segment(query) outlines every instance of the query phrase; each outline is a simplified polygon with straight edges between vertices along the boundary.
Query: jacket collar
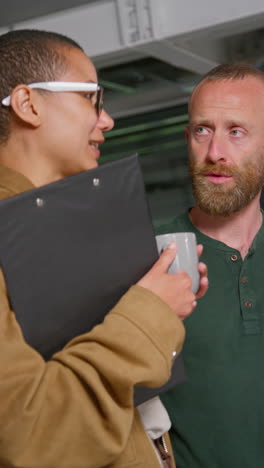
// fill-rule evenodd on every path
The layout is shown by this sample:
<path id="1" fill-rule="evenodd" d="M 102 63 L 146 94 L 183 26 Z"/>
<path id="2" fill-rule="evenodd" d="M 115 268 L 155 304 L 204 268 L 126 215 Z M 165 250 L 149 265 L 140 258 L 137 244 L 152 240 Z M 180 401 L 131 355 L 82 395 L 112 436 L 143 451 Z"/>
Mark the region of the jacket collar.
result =
<path id="1" fill-rule="evenodd" d="M 32 189 L 36 187 L 30 181 L 23 175 L 15 170 L 3 165 L 0 165 L 0 199 L 7 198 Z"/>

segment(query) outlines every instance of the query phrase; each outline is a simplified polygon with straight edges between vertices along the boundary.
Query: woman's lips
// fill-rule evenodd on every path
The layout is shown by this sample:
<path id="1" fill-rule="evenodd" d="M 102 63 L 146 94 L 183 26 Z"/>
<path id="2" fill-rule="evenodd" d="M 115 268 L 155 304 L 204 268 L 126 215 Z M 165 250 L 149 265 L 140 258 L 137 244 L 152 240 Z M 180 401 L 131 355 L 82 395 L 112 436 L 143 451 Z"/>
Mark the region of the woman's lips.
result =
<path id="1" fill-rule="evenodd" d="M 93 150 L 97 160 L 98 159 L 100 158 L 101 151 L 100 153 L 99 144 L 97 143 L 90 143 L 90 148 L 91 146 Z"/>

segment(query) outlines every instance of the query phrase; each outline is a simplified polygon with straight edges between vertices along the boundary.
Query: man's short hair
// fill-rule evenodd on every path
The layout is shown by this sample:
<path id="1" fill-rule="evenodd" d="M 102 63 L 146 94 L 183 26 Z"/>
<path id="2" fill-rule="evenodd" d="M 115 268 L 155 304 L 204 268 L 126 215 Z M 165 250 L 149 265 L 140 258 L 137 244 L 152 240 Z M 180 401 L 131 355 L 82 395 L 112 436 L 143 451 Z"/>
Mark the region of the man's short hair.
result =
<path id="1" fill-rule="evenodd" d="M 243 79 L 247 77 L 255 77 L 264 80 L 264 73 L 252 65 L 245 63 L 227 63 L 216 66 L 212 69 L 201 79 L 200 83 L 206 81 L 229 80 L 236 80 Z"/>
<path id="2" fill-rule="evenodd" d="M 34 82 L 50 81 L 58 79 L 64 73 L 67 68 L 67 60 L 66 55 L 63 50 L 71 47 L 83 50 L 79 44 L 66 36 L 52 32 L 37 30 L 14 30 L 0 36 L 0 102 L 5 97 L 10 94 L 13 88 L 20 84 L 28 84 Z M 10 117 L 10 109 L 0 104 L 0 144 L 5 143 L 9 137 Z"/>
<path id="3" fill-rule="evenodd" d="M 253 77 L 259 79 L 264 83 L 264 72 L 263 72 L 252 65 L 245 63 L 236 62 L 230 63 L 221 64 L 215 67 L 205 74 L 198 83 L 195 87 L 191 95 L 189 102 L 189 109 L 190 107 L 191 100 L 197 88 L 206 83 L 215 81 L 234 80 L 242 80 L 249 77 Z"/>

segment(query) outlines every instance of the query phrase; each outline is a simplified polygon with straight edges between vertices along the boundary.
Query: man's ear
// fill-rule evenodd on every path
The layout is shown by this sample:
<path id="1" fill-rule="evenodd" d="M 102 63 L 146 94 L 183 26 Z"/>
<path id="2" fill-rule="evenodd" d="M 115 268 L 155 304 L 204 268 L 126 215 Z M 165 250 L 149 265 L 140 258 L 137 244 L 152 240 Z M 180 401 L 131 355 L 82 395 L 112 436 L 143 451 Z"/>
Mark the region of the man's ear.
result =
<path id="1" fill-rule="evenodd" d="M 185 132 L 185 138 L 187 142 L 189 139 L 190 128 L 188 124 L 187 127 L 186 125 L 184 130 Z"/>
<path id="2" fill-rule="evenodd" d="M 20 120 L 34 127 L 38 127 L 41 122 L 40 101 L 40 97 L 37 93 L 33 91 L 27 86 L 22 84 L 15 87 L 12 91 L 10 99 L 10 105 L 13 111 Z"/>

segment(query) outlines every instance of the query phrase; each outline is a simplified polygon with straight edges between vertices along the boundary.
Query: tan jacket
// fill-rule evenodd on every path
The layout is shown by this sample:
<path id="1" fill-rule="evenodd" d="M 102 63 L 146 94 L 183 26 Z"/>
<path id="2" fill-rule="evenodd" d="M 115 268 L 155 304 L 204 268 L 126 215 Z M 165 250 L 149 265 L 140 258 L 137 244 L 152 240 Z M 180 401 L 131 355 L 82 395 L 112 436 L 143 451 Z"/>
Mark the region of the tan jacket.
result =
<path id="1" fill-rule="evenodd" d="M 109 313 L 102 324 L 96 326 L 93 330 L 74 339 L 48 362 L 25 342 L 14 313 L 10 308 L 4 277 L 0 269 L 0 468 L 102 468 L 157 468 L 161 465 L 143 428 L 137 411 L 133 406 L 133 385 L 138 384 L 148 386 L 161 386 L 169 379 L 173 350 L 180 351 L 184 337 L 184 329 L 182 323 L 170 308 L 151 292 L 138 286 L 132 286 L 119 302 Z M 34 187 L 21 174 L 0 166 L 0 199 L 6 198 Z"/>

